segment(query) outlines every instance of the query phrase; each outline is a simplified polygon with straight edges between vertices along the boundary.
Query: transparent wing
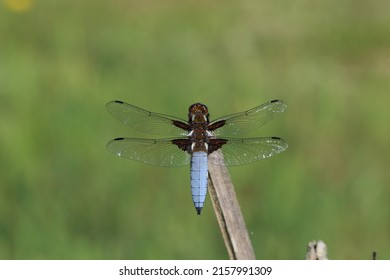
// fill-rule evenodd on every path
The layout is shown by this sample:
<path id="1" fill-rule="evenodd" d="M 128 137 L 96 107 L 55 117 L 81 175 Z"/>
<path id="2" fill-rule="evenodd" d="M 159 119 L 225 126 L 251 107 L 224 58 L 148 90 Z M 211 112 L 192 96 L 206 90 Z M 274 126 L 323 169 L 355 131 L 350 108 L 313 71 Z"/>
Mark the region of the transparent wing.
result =
<path id="1" fill-rule="evenodd" d="M 126 138 L 117 138 L 110 141 L 106 146 L 107 150 L 119 156 L 138 161 L 152 165 L 169 167 L 170 166 L 179 166 L 188 164 L 190 161 L 190 154 L 184 151 L 172 143 L 172 139 L 148 139 Z"/>
<path id="2" fill-rule="evenodd" d="M 218 156 L 219 153 L 214 152 L 209 155 L 209 160 L 213 163 L 219 165 L 233 166 L 247 164 L 259 160 L 267 158 L 282 152 L 288 148 L 288 145 L 286 141 L 280 138 L 276 137 L 263 137 L 259 138 L 233 139 L 229 138 L 226 144 L 224 144 L 220 150 L 223 157 Z"/>
<path id="3" fill-rule="evenodd" d="M 213 131 L 214 135 L 232 135 L 243 134 L 248 133 L 257 129 L 262 126 L 277 115 L 281 113 L 286 109 L 287 105 L 280 100 L 271 101 L 244 112 L 228 115 L 217 119 L 211 122 L 209 126 L 217 125 L 217 127 L 219 122 L 224 122 L 223 126 Z"/>
<path id="4" fill-rule="evenodd" d="M 117 119 L 128 126 L 143 132 L 156 135 L 161 135 L 184 136 L 188 134 L 188 132 L 185 128 L 189 125 L 183 120 L 172 116 L 150 112 L 130 104 L 120 101 L 110 101 L 106 106 L 107 111 L 109 112 Z M 174 124 L 181 125 L 180 128 Z"/>

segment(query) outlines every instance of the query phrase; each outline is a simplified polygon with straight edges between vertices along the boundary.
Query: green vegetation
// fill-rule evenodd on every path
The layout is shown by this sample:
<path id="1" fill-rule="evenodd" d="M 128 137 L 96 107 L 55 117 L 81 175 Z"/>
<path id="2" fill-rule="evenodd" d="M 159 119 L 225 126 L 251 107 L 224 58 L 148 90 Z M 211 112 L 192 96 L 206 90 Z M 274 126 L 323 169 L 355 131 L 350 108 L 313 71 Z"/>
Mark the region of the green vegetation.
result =
<path id="1" fill-rule="evenodd" d="M 273 99 L 283 99 L 288 106 L 288 111 L 252 136 L 279 136 L 289 141 L 289 149 L 276 157 L 246 166 L 229 168 L 258 259 L 303 259 L 307 242 L 313 239 L 322 239 L 327 243 L 330 259 L 369 259 L 373 250 L 378 251 L 378 259 L 390 259 L 390 175 L 389 169 L 390 149 L 390 32 L 389 1 L 269 1 L 56 1 L 40 0 L 19 13 L 6 6 L 9 1 L 0 1 L 0 259 L 223 259 L 227 257 L 209 197 L 201 216 L 197 216 L 192 204 L 189 183 L 189 168 L 159 168 L 115 157 L 104 149 L 110 139 L 122 136 L 147 137 L 120 124 L 105 111 L 105 105 L 109 100 L 119 99 L 150 110 L 186 118 L 188 106 L 196 101 L 207 104 L 213 118 L 247 109 Z"/>

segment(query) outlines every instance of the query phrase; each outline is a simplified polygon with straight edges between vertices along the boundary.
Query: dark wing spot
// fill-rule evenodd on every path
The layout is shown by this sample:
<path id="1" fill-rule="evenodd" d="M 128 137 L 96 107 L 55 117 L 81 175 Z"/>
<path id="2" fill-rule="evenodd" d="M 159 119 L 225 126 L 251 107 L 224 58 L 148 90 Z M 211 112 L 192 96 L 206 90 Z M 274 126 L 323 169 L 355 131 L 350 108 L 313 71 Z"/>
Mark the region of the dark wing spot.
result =
<path id="1" fill-rule="evenodd" d="M 115 138 L 114 141 L 121 141 L 125 139 L 126 138 L 121 137 L 119 138 Z"/>
<path id="2" fill-rule="evenodd" d="M 188 139 L 175 139 L 171 140 L 171 143 L 178 146 L 180 149 L 189 153 L 191 152 L 191 148 L 192 142 Z"/>
<path id="3" fill-rule="evenodd" d="M 208 146 L 208 154 L 210 154 L 215 151 L 219 149 L 225 144 L 229 141 L 225 139 L 209 139 Z"/>
<path id="4" fill-rule="evenodd" d="M 191 130 L 191 126 L 183 122 L 175 120 L 172 120 L 172 124 L 177 127 L 187 131 L 190 131 Z"/>
<path id="5" fill-rule="evenodd" d="M 208 130 L 213 131 L 225 125 L 226 120 L 221 120 L 219 121 L 218 121 L 208 126 Z"/>
<path id="6" fill-rule="evenodd" d="M 115 100 L 114 102 L 116 103 L 123 104 L 124 102 L 123 101 Z"/>

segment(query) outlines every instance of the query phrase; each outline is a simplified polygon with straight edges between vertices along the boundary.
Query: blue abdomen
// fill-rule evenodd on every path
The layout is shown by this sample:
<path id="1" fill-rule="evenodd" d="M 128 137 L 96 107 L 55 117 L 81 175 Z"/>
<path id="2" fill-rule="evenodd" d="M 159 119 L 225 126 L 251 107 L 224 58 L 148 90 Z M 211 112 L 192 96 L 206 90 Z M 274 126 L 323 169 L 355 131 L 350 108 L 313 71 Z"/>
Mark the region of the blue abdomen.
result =
<path id="1" fill-rule="evenodd" d="M 208 166 L 207 153 L 205 152 L 199 151 L 192 154 L 191 163 L 191 188 L 193 203 L 199 216 L 203 207 L 207 192 L 208 174 Z"/>

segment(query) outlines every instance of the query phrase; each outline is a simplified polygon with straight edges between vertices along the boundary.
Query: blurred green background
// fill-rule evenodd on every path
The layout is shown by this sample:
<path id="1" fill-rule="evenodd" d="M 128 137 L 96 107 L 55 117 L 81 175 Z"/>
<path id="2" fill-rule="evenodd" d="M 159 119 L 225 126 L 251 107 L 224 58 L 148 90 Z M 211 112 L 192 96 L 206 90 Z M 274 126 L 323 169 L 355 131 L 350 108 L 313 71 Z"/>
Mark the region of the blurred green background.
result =
<path id="1" fill-rule="evenodd" d="M 379 259 L 390 259 L 390 148 L 390 2 L 386 0 L 272 1 L 128 1 L 122 0 L 102 1 L 0 0 L 0 259 L 227 259 L 227 255 L 209 197 L 201 216 L 197 216 L 191 201 L 188 166 L 179 168 L 159 168 L 116 157 L 105 150 L 106 143 L 117 136 L 148 137 L 121 124 L 105 111 L 107 101 L 119 99 L 149 110 L 186 118 L 188 106 L 196 101 L 207 104 L 213 118 L 248 109 L 273 99 L 283 99 L 288 106 L 287 111 L 251 136 L 280 136 L 288 141 L 289 149 L 278 156 L 246 166 L 229 168 L 258 259 L 304 259 L 307 241 L 319 238 L 327 242 L 330 259 L 370 259 L 372 251 L 377 250 Z"/>

